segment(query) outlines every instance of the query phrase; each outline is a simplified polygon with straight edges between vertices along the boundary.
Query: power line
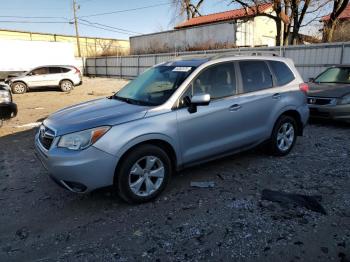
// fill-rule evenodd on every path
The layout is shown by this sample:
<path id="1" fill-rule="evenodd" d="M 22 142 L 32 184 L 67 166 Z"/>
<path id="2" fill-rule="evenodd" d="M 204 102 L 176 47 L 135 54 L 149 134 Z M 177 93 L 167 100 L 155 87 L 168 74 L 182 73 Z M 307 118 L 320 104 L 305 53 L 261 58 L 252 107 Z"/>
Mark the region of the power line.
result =
<path id="1" fill-rule="evenodd" d="M 168 2 L 166 3 L 164 3 L 152 5 L 146 6 L 135 8 L 130 9 L 118 10 L 110 12 L 100 13 L 93 14 L 82 16 L 81 16 L 78 18 L 90 17 L 106 15 L 112 14 L 121 13 L 132 11 L 141 10 L 156 7 L 168 5 L 172 4 Z"/>
<path id="2" fill-rule="evenodd" d="M 134 35 L 131 33 L 129 33 L 115 30 L 106 28 L 104 27 L 98 26 L 91 24 L 80 22 L 79 24 L 90 27 L 96 28 L 107 31 L 112 32 L 123 34 L 130 35 Z"/>
<path id="3" fill-rule="evenodd" d="M 108 28 L 124 32 L 128 33 L 137 34 L 141 34 L 141 33 L 133 31 L 120 28 L 116 27 L 103 24 L 95 22 L 93 22 L 83 19 L 81 19 L 77 18 L 81 21 L 89 23 L 91 25 L 95 25 Z"/>

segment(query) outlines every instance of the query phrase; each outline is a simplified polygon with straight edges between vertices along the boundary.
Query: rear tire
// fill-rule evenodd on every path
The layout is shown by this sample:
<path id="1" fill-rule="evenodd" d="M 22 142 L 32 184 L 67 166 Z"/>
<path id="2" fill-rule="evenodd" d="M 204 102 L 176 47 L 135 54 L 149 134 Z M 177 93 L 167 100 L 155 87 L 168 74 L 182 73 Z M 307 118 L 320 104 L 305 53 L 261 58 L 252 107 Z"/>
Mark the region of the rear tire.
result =
<path id="1" fill-rule="evenodd" d="M 27 85 L 25 83 L 21 82 L 15 82 L 11 84 L 11 90 L 13 94 L 22 94 L 26 93 L 27 89 Z"/>
<path id="2" fill-rule="evenodd" d="M 268 149 L 271 154 L 277 156 L 284 156 L 288 155 L 294 146 L 296 142 L 297 136 L 297 122 L 292 116 L 282 115 L 277 121 L 275 125 L 270 139 L 268 143 Z"/>
<path id="3" fill-rule="evenodd" d="M 166 187 L 172 174 L 172 164 L 170 159 L 166 152 L 159 147 L 152 145 L 142 145 L 137 147 L 130 152 L 121 160 L 121 164 L 118 168 L 115 179 L 115 186 L 117 189 L 119 196 L 128 203 L 143 203 L 155 199 Z"/>
<path id="4" fill-rule="evenodd" d="M 70 92 L 73 88 L 74 87 L 73 83 L 69 80 L 62 80 L 60 83 L 60 85 L 61 91 L 66 92 Z"/>

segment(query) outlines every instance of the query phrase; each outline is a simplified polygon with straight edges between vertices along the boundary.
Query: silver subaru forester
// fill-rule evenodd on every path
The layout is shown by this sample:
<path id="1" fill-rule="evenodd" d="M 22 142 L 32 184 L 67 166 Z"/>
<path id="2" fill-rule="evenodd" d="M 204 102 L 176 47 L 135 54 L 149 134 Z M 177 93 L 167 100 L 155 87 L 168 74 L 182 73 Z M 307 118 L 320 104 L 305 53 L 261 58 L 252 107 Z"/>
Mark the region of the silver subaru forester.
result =
<path id="1" fill-rule="evenodd" d="M 111 97 L 91 101 L 66 108 L 55 113 L 44 121 L 35 138 L 36 150 L 43 164 L 48 170 L 53 180 L 70 191 L 82 193 L 113 185 L 124 200 L 134 203 L 146 202 L 154 198 L 164 190 L 173 172 L 180 169 L 264 144 L 273 155 L 282 156 L 289 153 L 308 120 L 309 114 L 305 93 L 309 87 L 302 80 L 291 60 L 274 56 L 257 54 L 246 56 L 209 56 L 185 57 L 160 64 L 150 68 Z"/>

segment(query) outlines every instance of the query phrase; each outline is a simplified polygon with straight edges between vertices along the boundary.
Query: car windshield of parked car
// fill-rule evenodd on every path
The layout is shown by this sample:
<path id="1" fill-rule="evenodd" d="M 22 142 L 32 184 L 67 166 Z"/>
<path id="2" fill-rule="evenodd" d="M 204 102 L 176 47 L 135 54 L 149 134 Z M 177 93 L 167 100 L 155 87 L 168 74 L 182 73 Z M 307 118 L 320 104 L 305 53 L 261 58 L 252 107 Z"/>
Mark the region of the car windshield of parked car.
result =
<path id="1" fill-rule="evenodd" d="M 315 80 L 316 83 L 341 83 L 350 84 L 350 68 L 342 67 L 339 67 L 335 68 L 331 68 L 327 70 L 317 77 Z"/>
<path id="2" fill-rule="evenodd" d="M 158 66 L 152 68 L 148 70 L 142 74 L 137 78 L 129 83 L 123 88 L 115 94 L 113 98 L 127 102 L 127 103 L 143 105 L 154 106 L 160 105 L 166 102 L 169 98 L 192 72 L 196 68 L 192 67 L 170 66 Z"/>

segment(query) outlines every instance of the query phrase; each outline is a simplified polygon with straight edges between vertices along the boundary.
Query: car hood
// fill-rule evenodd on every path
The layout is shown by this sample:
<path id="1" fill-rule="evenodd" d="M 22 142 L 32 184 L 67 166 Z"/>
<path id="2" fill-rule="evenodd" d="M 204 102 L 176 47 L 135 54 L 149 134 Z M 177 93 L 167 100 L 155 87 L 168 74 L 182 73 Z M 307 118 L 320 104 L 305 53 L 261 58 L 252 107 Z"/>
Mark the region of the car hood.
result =
<path id="1" fill-rule="evenodd" d="M 103 98 L 75 105 L 58 111 L 50 116 L 43 122 L 45 126 L 55 130 L 57 136 L 100 126 L 109 125 L 111 126 L 143 118 L 150 107 L 129 104 L 125 102 L 113 99 Z"/>
<path id="2" fill-rule="evenodd" d="M 322 84 L 314 83 L 309 83 L 310 89 L 308 93 L 309 96 L 320 97 L 340 98 L 344 96 L 345 95 L 350 93 L 350 84 L 336 84 L 326 83 Z"/>

